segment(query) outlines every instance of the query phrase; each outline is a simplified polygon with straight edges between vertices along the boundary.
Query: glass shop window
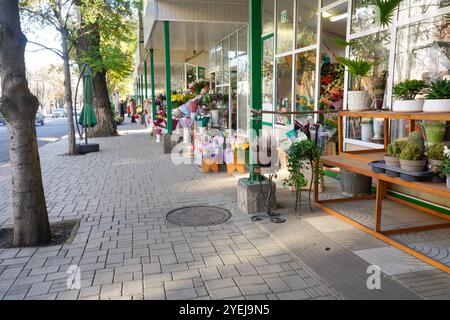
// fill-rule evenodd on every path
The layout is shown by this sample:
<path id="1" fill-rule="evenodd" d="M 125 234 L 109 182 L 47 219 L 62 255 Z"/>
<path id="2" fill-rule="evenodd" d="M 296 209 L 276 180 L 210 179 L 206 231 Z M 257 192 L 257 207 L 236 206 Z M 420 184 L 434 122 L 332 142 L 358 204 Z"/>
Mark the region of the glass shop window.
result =
<path id="1" fill-rule="evenodd" d="M 263 63 L 262 67 L 263 71 L 263 110 L 267 110 L 272 111 L 273 107 L 273 90 L 274 86 L 273 79 L 273 71 L 274 63 L 273 65 L 274 51 L 274 37 L 272 36 L 263 40 Z M 272 115 L 268 114 L 263 114 L 263 121 L 272 123 Z"/>
<path id="2" fill-rule="evenodd" d="M 262 21 L 263 25 L 262 26 L 262 34 L 268 34 L 274 32 L 274 1 L 272 0 L 263 0 L 263 4 L 262 11 L 263 9 L 262 16 L 263 14 Z"/>
<path id="3" fill-rule="evenodd" d="M 293 27 L 294 5 L 294 0 L 277 0 L 277 31 L 276 29 L 277 36 L 277 48 L 276 52 L 281 53 L 293 50 L 293 40 L 294 36 Z"/>
<path id="4" fill-rule="evenodd" d="M 293 65 L 293 55 L 289 55 L 276 59 L 276 101 L 275 110 L 283 112 L 291 111 L 292 101 L 292 83 L 293 71 L 292 73 Z M 291 116 L 289 115 L 277 114 L 275 117 L 275 123 L 282 125 L 291 125 Z"/>
<path id="5" fill-rule="evenodd" d="M 296 48 L 300 48 L 315 44 L 317 41 L 317 23 L 318 13 L 317 8 L 318 0 L 304 0 L 297 2 L 297 35 Z"/>
<path id="6" fill-rule="evenodd" d="M 295 111 L 309 111 L 314 110 L 315 73 L 316 65 L 316 51 L 314 50 L 298 53 L 296 56 L 296 65 L 295 96 Z M 299 120 L 304 117 L 301 115 L 296 115 L 295 118 Z"/>

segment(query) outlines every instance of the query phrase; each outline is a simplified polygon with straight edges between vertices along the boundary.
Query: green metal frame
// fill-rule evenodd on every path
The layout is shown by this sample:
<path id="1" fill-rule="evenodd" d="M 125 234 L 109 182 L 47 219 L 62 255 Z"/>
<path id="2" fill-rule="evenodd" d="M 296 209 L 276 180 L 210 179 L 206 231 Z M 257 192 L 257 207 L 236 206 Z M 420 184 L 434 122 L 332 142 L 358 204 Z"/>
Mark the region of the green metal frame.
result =
<path id="1" fill-rule="evenodd" d="M 168 134 L 171 135 L 172 133 L 172 114 L 171 89 L 171 85 L 170 50 L 170 36 L 169 21 L 164 21 L 164 28 L 165 50 L 165 62 L 166 84 L 166 92 L 167 114 L 167 126 Z"/>
<path id="2" fill-rule="evenodd" d="M 249 41 L 248 45 L 249 51 L 249 104 L 252 109 L 257 110 L 262 110 L 262 41 L 261 37 L 262 33 L 262 0 L 249 0 Z M 252 141 L 258 137 L 261 129 L 262 129 L 262 115 L 258 115 L 250 114 L 250 126 L 249 141 Z M 257 182 L 262 180 L 262 177 L 259 172 L 255 170 L 258 166 L 255 162 L 253 158 L 252 152 L 250 152 L 250 182 Z"/>
<path id="3" fill-rule="evenodd" d="M 147 64 L 147 58 L 146 56 L 144 63 L 144 79 L 145 95 L 145 99 L 148 99 L 148 81 Z"/>
<path id="4" fill-rule="evenodd" d="M 151 91 L 152 103 L 152 107 L 153 119 L 156 119 L 156 101 L 155 90 L 154 71 L 154 52 L 152 48 L 150 51 L 150 67 L 151 87 Z"/>

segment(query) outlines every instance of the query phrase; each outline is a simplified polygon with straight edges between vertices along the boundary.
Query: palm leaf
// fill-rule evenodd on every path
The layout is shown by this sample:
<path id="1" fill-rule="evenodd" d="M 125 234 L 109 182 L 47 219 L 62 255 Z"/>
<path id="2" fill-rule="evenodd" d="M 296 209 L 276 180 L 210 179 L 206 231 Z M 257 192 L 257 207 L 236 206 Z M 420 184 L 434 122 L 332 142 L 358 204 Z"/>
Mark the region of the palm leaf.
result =
<path id="1" fill-rule="evenodd" d="M 395 12 L 402 0 L 376 0 L 376 5 L 379 9 L 380 13 L 379 19 L 380 17 L 380 23 L 381 27 L 385 27 L 389 26 L 392 21 Z"/>

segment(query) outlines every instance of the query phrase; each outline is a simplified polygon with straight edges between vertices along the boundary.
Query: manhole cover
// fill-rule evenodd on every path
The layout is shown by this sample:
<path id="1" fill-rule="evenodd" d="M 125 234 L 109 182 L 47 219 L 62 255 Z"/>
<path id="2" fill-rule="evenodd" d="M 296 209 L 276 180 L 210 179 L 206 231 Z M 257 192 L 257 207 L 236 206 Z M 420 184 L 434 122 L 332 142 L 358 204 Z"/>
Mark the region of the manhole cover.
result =
<path id="1" fill-rule="evenodd" d="M 226 222 L 231 217 L 231 213 L 227 210 L 222 208 L 211 206 L 191 206 L 175 209 L 169 212 L 166 217 L 169 222 L 179 225 L 186 226 L 202 226 L 215 225 Z"/>

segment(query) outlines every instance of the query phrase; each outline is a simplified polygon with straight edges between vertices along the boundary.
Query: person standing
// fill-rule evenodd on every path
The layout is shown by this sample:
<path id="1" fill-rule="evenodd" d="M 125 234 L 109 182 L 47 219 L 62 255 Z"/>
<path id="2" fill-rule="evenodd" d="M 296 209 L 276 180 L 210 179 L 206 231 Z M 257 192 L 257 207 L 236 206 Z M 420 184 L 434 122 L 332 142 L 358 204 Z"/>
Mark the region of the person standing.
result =
<path id="1" fill-rule="evenodd" d="M 119 106 L 120 114 L 121 118 L 124 119 L 126 110 L 126 102 L 123 100 L 121 100 L 120 103 L 120 108 Z"/>
<path id="2" fill-rule="evenodd" d="M 136 102 L 132 97 L 131 102 L 131 114 L 132 112 L 131 118 L 132 120 L 131 121 L 132 123 L 136 123 L 136 120 L 137 106 Z"/>

